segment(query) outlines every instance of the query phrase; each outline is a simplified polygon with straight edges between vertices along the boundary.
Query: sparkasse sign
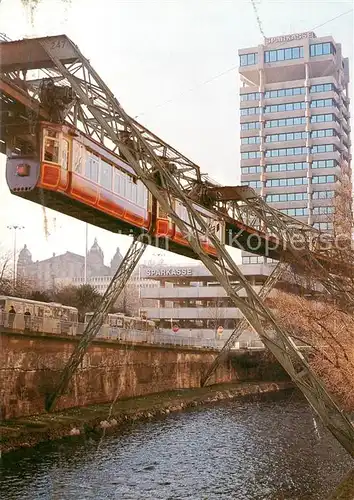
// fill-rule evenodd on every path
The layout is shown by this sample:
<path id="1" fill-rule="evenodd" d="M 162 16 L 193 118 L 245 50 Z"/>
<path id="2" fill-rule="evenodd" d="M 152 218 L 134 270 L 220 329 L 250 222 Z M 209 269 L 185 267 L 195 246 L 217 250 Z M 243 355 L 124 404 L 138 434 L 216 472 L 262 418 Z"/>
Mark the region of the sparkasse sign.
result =
<path id="1" fill-rule="evenodd" d="M 178 268 L 167 268 L 147 269 L 146 272 L 146 276 L 150 277 L 169 276 L 192 276 L 192 269 L 190 268 L 182 268 L 176 267 Z"/>
<path id="2" fill-rule="evenodd" d="M 302 32 L 304 33 L 300 33 L 294 34 L 281 36 L 266 38 L 264 40 L 264 44 L 267 45 L 279 42 L 286 42 L 295 40 L 299 40 L 309 38 L 316 38 L 316 36 L 314 32 Z"/>

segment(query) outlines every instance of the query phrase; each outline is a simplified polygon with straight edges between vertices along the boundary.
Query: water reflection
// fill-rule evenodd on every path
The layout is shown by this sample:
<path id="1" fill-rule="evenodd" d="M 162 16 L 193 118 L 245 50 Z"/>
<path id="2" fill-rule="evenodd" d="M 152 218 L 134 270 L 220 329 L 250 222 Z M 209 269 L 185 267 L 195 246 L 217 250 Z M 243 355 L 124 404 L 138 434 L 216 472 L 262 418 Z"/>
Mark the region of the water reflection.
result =
<path id="1" fill-rule="evenodd" d="M 350 460 L 330 435 L 319 425 L 320 439 L 316 433 L 312 413 L 306 403 L 293 398 L 278 401 L 248 402 L 232 402 L 191 412 L 178 414 L 161 421 L 137 424 L 116 436 L 107 437 L 99 446 L 97 439 L 88 439 L 74 442 L 54 443 L 6 456 L 2 459 L 0 497 L 9 500 L 86 500 L 91 499 L 138 500 L 157 499 L 230 500 L 323 500 L 351 464 Z"/>

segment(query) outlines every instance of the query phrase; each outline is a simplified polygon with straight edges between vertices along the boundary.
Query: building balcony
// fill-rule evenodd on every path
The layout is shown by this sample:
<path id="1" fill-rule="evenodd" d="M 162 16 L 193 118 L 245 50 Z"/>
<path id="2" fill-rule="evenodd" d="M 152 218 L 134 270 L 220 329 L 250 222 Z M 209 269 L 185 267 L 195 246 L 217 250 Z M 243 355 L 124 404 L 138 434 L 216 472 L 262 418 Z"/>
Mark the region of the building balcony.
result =
<path id="1" fill-rule="evenodd" d="M 316 161 L 322 160 L 333 159 L 338 162 L 339 162 L 340 158 L 340 152 L 336 151 L 331 151 L 333 152 L 317 153 L 311 153 L 310 157 L 310 161 L 313 161 L 318 160 Z"/>
<path id="2" fill-rule="evenodd" d="M 301 117 L 305 116 L 306 109 L 304 108 L 302 109 L 290 111 L 270 112 L 264 112 L 261 118 L 265 121 L 276 120 L 290 118 Z M 283 131 L 285 131 L 285 128 L 283 128 Z M 331 109 L 333 108 L 328 108 Z"/>
<path id="3" fill-rule="evenodd" d="M 277 179 L 297 178 L 302 177 L 306 177 L 307 175 L 308 169 L 303 169 L 299 170 L 283 171 L 271 172 L 267 171 L 266 174 L 266 180 Z"/>
<path id="4" fill-rule="evenodd" d="M 255 143 L 257 144 L 241 144 L 240 148 L 240 152 L 241 152 L 260 151 L 261 144 L 259 143 Z"/>
<path id="5" fill-rule="evenodd" d="M 287 163 L 306 162 L 307 160 L 307 155 L 305 154 L 300 154 L 302 155 L 283 156 L 279 156 L 277 157 L 273 156 L 265 157 L 265 164 L 270 165 L 282 163 Z M 273 148 L 267 148 L 270 149 L 282 149 L 283 147 L 284 146 L 279 146 L 279 148 L 278 148 L 274 146 Z M 291 147 L 293 146 L 289 146 L 287 147 Z M 284 143 L 279 143 L 282 144 Z"/>
<path id="6" fill-rule="evenodd" d="M 342 128 L 339 122 L 335 120 L 334 121 L 326 122 L 314 123 L 310 123 L 310 130 L 312 131 L 317 130 L 321 130 L 330 128 L 334 129 L 338 134 L 342 133 Z"/>
<path id="7" fill-rule="evenodd" d="M 210 299 L 208 300 L 223 298 L 227 298 L 227 293 L 222 287 L 218 286 L 181 287 L 176 286 L 172 288 L 163 288 L 161 287 L 153 289 L 141 289 L 141 298 L 172 300 L 175 301 L 193 299 L 193 300 Z M 245 297 L 247 293 L 243 290 L 237 294 L 241 297 Z M 253 286 L 254 290 L 258 293 L 261 287 L 259 286 Z"/>
<path id="8" fill-rule="evenodd" d="M 275 149 L 290 148 L 301 147 L 305 147 L 306 143 L 306 138 L 300 139 L 283 141 L 271 142 L 266 142 L 264 143 L 264 147 L 265 151 Z M 289 131 L 284 129 L 282 133 L 289 133 L 294 131 Z M 269 135 L 273 135 L 273 131 L 272 130 L 271 134 L 266 134 Z M 304 131 L 304 127 L 303 125 L 303 129 Z"/>
<path id="9" fill-rule="evenodd" d="M 298 193 L 307 192 L 308 187 L 307 183 L 302 185 L 286 186 L 281 186 L 277 187 L 273 186 L 266 186 L 264 189 L 264 195 L 273 194 L 292 193 Z"/>
<path id="10" fill-rule="evenodd" d="M 292 201 L 288 200 L 290 201 L 279 202 L 273 203 L 275 202 L 267 202 L 268 204 L 277 210 L 280 210 L 290 208 L 307 208 L 307 200 L 300 200 L 296 201 L 294 200 Z M 299 192 L 301 191 L 296 191 Z"/>
<path id="11" fill-rule="evenodd" d="M 161 308 L 145 308 L 145 310 L 149 319 L 164 319 L 168 320 L 191 319 L 207 319 L 211 320 L 220 319 L 238 319 L 243 317 L 239 309 L 230 307 L 183 307 L 165 308 L 159 307 Z"/>
<path id="12" fill-rule="evenodd" d="M 296 132 L 300 132 L 305 131 L 306 124 L 298 124 L 300 125 L 295 125 L 276 127 L 264 127 L 263 131 L 263 135 L 265 136 L 275 134 L 287 133 Z M 266 143 L 267 145 L 270 144 L 278 144 L 276 143 Z M 268 117 L 267 120 L 268 122 Z"/>
<path id="13" fill-rule="evenodd" d="M 311 138 L 310 141 L 310 147 L 317 145 L 320 145 L 333 144 L 339 148 L 341 143 L 340 138 L 337 136 L 331 136 L 327 137 L 323 137 Z M 315 156 L 318 153 L 314 153 Z"/>

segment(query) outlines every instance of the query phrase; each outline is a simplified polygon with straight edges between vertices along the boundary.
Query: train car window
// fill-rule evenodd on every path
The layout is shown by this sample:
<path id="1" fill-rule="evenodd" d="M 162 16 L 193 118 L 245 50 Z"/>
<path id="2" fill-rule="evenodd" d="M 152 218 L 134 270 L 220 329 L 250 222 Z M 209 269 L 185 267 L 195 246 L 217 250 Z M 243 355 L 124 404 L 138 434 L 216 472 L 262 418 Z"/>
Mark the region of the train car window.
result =
<path id="1" fill-rule="evenodd" d="M 131 198 L 134 203 L 137 203 L 138 199 L 138 191 L 137 184 L 134 182 L 132 182 L 132 198 Z"/>
<path id="2" fill-rule="evenodd" d="M 120 176 L 119 171 L 115 168 L 114 167 L 113 176 L 113 191 L 118 194 L 120 193 Z"/>
<path id="3" fill-rule="evenodd" d="M 69 314 L 70 322 L 77 322 L 77 313 L 73 311 L 70 311 Z"/>
<path id="4" fill-rule="evenodd" d="M 114 191 L 118 194 L 119 194 L 123 197 L 127 196 L 126 195 L 126 176 L 123 172 L 118 169 L 114 169 Z"/>
<path id="5" fill-rule="evenodd" d="M 58 319 L 61 315 L 59 309 L 54 307 L 53 309 L 52 316 L 53 314 L 53 318 Z"/>
<path id="6" fill-rule="evenodd" d="M 97 183 L 98 183 L 99 173 L 99 157 L 93 154 L 94 153 L 89 153 L 86 159 L 85 170 L 85 177 Z"/>
<path id="7" fill-rule="evenodd" d="M 145 193 L 146 189 L 142 182 L 138 180 L 137 185 L 137 201 L 136 201 L 139 206 L 146 208 L 146 202 Z"/>
<path id="8" fill-rule="evenodd" d="M 132 200 L 132 194 L 133 184 L 132 179 L 129 175 L 126 179 L 126 190 L 125 194 L 127 199 Z"/>
<path id="9" fill-rule="evenodd" d="M 101 160 L 100 169 L 100 185 L 107 189 L 112 190 L 112 166 L 108 163 L 103 160 Z"/>
<path id="10" fill-rule="evenodd" d="M 85 157 L 85 149 L 78 141 L 74 140 L 73 143 L 73 163 L 72 168 L 73 172 L 77 173 L 78 174 L 82 174 L 83 170 L 83 166 Z"/>
<path id="11" fill-rule="evenodd" d="M 55 138 L 46 136 L 44 139 L 43 156 L 43 161 L 59 164 L 59 140 Z"/>
<path id="12" fill-rule="evenodd" d="M 44 316 L 44 312 L 43 308 L 39 307 L 38 306 L 37 315 L 38 317 L 42 317 Z"/>
<path id="13" fill-rule="evenodd" d="M 61 164 L 63 169 L 68 170 L 69 156 L 69 144 L 67 140 L 63 139 L 62 143 L 61 160 Z"/>

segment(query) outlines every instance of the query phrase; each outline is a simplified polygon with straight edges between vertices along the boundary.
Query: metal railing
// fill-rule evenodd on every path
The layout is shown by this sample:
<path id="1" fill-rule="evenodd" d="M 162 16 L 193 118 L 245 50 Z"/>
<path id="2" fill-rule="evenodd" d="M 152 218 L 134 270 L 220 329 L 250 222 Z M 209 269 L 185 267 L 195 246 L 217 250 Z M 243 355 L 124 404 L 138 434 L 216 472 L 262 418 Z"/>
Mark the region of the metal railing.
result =
<path id="1" fill-rule="evenodd" d="M 134 329 L 121 328 L 116 326 L 103 325 L 100 329 L 96 337 L 97 340 L 105 340 L 121 342 L 142 343 L 166 345 L 175 345 L 202 348 L 206 348 L 221 349 L 225 341 L 224 339 L 217 339 L 204 336 L 201 330 L 195 331 L 192 330 L 188 336 L 185 332 L 175 333 L 167 333 L 166 330 L 155 329 L 154 331 L 145 331 Z M 22 314 L 18 313 L 14 314 L 6 313 L 0 310 L 0 331 L 2 327 L 11 330 L 30 333 L 42 333 L 62 335 L 78 336 L 82 335 L 87 324 L 86 323 L 74 322 L 67 319 L 35 316 Z M 239 341 L 235 343 L 234 349 L 261 349 L 265 347 L 260 340 L 249 340 Z"/>
<path id="2" fill-rule="evenodd" d="M 223 341 L 212 338 L 199 337 L 181 335 L 174 333 L 169 334 L 158 329 L 154 331 L 145 331 L 134 329 L 126 329 L 114 326 L 103 325 L 100 329 L 96 337 L 97 340 L 107 340 L 121 342 L 144 343 L 166 345 L 176 345 L 203 348 L 221 349 Z M 41 317 L 16 313 L 16 314 L 5 313 L 0 311 L 0 331 L 2 327 L 11 330 L 30 333 L 42 333 L 63 335 L 78 336 L 82 335 L 86 327 L 85 323 L 75 322 L 60 318 Z"/>

